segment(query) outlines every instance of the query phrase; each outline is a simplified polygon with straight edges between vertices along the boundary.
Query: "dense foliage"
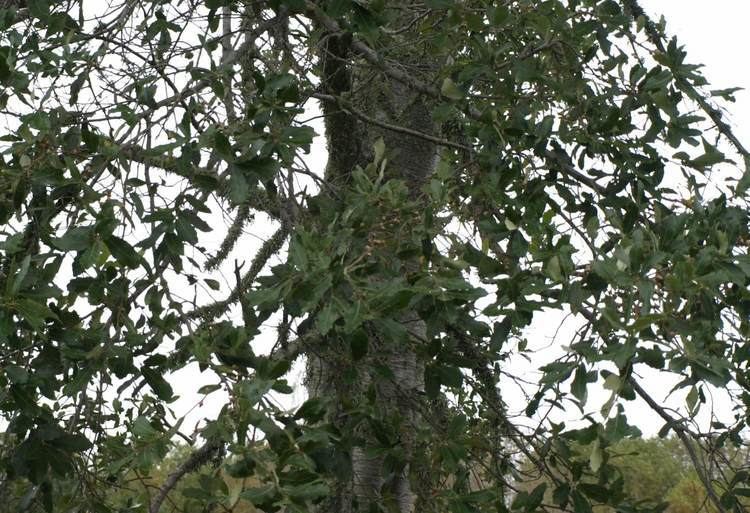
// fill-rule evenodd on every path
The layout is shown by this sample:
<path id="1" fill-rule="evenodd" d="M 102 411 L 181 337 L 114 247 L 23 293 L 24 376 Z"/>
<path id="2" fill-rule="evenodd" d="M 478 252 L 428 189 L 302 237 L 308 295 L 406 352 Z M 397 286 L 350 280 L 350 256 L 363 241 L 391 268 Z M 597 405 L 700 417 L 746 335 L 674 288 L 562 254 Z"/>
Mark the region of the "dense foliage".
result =
<path id="1" fill-rule="evenodd" d="M 639 435 L 621 404 L 638 398 L 680 443 L 714 510 L 740 512 L 750 491 L 749 470 L 721 456 L 743 446 L 748 419 L 750 268 L 747 197 L 750 156 L 732 133 L 715 101 L 731 102 L 733 90 L 712 91 L 677 41 L 644 14 L 635 0 L 371 0 L 66 0 L 0 1 L 1 148 L 0 240 L 0 495 L 7 510 L 133 512 L 177 509 L 176 488 L 190 490 L 191 511 L 513 511 L 561 510 L 588 513 L 600 505 L 626 512 L 658 511 L 659 505 L 632 496 L 610 448 Z M 545 362 L 521 412 L 507 406 L 518 392 L 513 362 L 531 353 L 530 328 L 554 312 L 570 315 L 564 349 Z M 670 377 L 685 407 L 669 409 L 644 386 L 644 373 Z M 291 406 L 293 369 L 304 367 L 307 400 Z M 161 462 L 179 442 L 192 447 L 165 477 Z M 728 417 L 711 418 L 711 395 L 724 395 L 735 408 Z M 543 476 L 531 490 L 517 480 L 529 463 Z M 209 412 L 193 427 L 186 401 Z M 325 171 L 317 160 L 324 137 L 329 149 Z M 560 418 L 578 407 L 581 421 L 565 425 Z M 610 395 L 603 405 L 586 400 L 602 388 Z"/>

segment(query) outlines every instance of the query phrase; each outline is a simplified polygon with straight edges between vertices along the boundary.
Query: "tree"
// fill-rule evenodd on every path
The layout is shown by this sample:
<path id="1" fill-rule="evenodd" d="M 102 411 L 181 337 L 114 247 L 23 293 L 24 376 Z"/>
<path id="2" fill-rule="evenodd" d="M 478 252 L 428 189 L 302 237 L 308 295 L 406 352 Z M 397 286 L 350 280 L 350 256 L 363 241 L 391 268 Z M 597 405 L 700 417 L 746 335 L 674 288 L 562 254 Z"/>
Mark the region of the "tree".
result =
<path id="1" fill-rule="evenodd" d="M 0 207 L 3 297 L 0 301 L 0 408 L 7 422 L 0 456 L 3 492 L 10 508 L 74 511 L 163 511 L 181 503 L 171 499 L 181 482 L 211 463 L 222 470 L 201 482 L 205 511 L 251 504 L 260 511 L 530 511 L 553 508 L 585 513 L 600 503 L 627 511 L 649 511 L 630 502 L 606 447 L 637 434 L 619 403 L 640 397 L 684 445 L 699 480 L 717 511 L 741 511 L 749 474 L 714 464 L 721 447 L 741 444 L 747 418 L 748 216 L 746 198 L 749 156 L 713 101 L 732 101 L 733 90 L 705 92 L 706 82 L 680 46 L 632 0 L 401 1 L 211 0 L 90 2 L 4 2 L 0 73 L 5 130 Z M 501 377 L 513 374 L 507 360 L 526 351 L 525 328 L 549 309 L 572 314 L 579 326 L 564 357 L 548 363 L 522 417 L 506 408 Z M 650 396 L 639 375 L 644 365 L 673 376 L 688 393 L 682 418 Z M 703 433 L 689 421 L 706 406 L 709 387 L 735 397 L 735 419 Z M 172 406 L 178 395 L 225 404 L 191 433 Z M 290 393 L 289 370 L 297 359 L 305 362 L 307 401 L 291 410 L 277 404 L 278 395 Z M 545 503 L 546 482 L 529 492 L 514 489 L 513 472 L 524 458 L 549 477 L 552 504 Z M 181 438 L 193 448 L 174 472 L 154 485 L 160 463 Z M 312 168 L 316 118 L 322 112 L 328 151 L 326 170 Z M 575 405 L 586 413 L 583 428 L 552 422 L 546 412 Z M 600 414 L 585 412 L 588 389 L 602 385 L 612 393 Z M 174 374 L 197 367 L 210 384 L 175 383 Z M 222 475 L 253 483 L 231 495 Z M 586 447 L 587 462 L 576 457 L 572 447 Z"/>
<path id="2" fill-rule="evenodd" d="M 611 445 L 607 450 L 613 469 L 622 480 L 624 493 L 630 503 L 637 504 L 641 507 L 654 507 L 667 513 L 684 513 L 700 511 L 717 511 L 710 502 L 693 465 L 688 452 L 680 440 L 674 437 L 664 438 L 645 438 L 623 439 Z M 544 482 L 547 488 L 545 500 L 551 503 L 553 499 L 551 489 L 554 483 L 549 477 L 539 473 L 527 459 L 519 467 L 522 471 L 516 483 L 522 493 L 529 493 Z M 721 449 L 721 457 L 724 470 L 742 467 L 747 458 L 746 451 Z M 574 448 L 578 459 L 588 461 L 589 455 L 584 447 Z M 599 510 L 607 513 L 617 511 L 611 507 L 604 507 Z M 747 499 L 742 498 L 739 502 L 747 509 Z M 589 486 L 595 484 L 590 481 L 582 485 Z M 569 480 L 571 476 L 558 476 Z"/>

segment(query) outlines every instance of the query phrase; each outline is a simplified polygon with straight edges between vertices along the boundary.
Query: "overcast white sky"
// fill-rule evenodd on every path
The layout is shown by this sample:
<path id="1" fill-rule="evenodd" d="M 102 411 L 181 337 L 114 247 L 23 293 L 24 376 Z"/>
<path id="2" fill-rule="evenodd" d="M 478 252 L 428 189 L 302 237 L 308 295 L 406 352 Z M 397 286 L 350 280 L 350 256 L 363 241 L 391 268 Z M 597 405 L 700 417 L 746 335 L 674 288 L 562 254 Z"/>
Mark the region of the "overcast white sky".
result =
<path id="1" fill-rule="evenodd" d="M 711 90 L 738 87 L 750 89 L 750 63 L 745 55 L 750 48 L 750 30 L 746 27 L 750 17 L 750 0 L 640 0 L 642 7 L 657 20 L 662 14 L 667 20 L 668 34 L 675 35 L 688 52 L 688 62 L 705 65 L 703 73 L 709 81 Z M 750 91 L 741 91 L 736 94 L 737 102 L 728 106 L 726 116 L 741 141 L 750 147 Z M 552 339 L 561 317 L 553 315 L 534 323 L 538 327 L 530 332 L 531 345 L 537 349 L 558 347 L 569 340 L 570 325 L 563 329 L 557 342 Z M 199 418 L 213 417 L 221 407 L 223 401 L 218 394 L 199 406 L 194 395 L 187 392 L 173 407 L 176 412 L 182 413 L 194 407 L 185 426 L 188 432 Z M 644 404 L 636 401 L 625 406 L 629 416 L 647 435 L 654 435 L 664 423 Z M 672 384 L 651 374 L 646 383 L 652 395 L 662 401 Z M 172 376 L 180 395 L 180 382 L 191 385 L 185 389 L 195 390 L 196 382 L 209 377 L 196 375 L 195 369 Z M 509 389 L 503 394 L 513 410 L 521 410 L 525 407 L 523 395 Z M 595 413 L 607 394 L 593 394 L 586 410 Z M 730 414 L 728 403 L 719 401 L 716 405 L 721 418 Z M 528 368 L 530 381 L 535 381 L 533 369 L 545 362 L 536 359 Z M 324 160 L 322 147 L 313 148 L 312 160 Z M 677 407 L 682 403 L 683 393 L 669 399 L 669 404 Z M 305 394 L 300 391 L 292 395 L 293 402 L 299 402 Z M 544 361 L 549 361 L 551 353 L 558 353 L 559 349 L 553 351 L 543 350 Z M 580 417 L 580 412 L 570 410 L 570 420 Z"/>

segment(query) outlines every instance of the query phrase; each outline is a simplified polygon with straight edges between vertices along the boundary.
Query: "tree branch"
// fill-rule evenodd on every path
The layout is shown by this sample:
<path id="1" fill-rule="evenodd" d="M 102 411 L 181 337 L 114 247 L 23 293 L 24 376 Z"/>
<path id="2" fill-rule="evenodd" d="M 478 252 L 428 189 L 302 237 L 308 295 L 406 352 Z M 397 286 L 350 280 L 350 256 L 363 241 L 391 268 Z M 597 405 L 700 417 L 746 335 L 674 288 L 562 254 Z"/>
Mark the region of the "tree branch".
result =
<path id="1" fill-rule="evenodd" d="M 391 131 L 408 135 L 428 141 L 439 145 L 473 153 L 473 149 L 471 147 L 440 138 L 423 132 L 398 125 L 384 122 L 371 117 L 356 109 L 348 102 L 339 97 L 320 93 L 314 93 L 311 97 L 327 102 L 336 104 L 343 110 L 352 114 L 366 123 Z"/>
<path id="2" fill-rule="evenodd" d="M 164 501 L 180 480 L 187 474 L 195 471 L 209 461 L 213 455 L 221 449 L 223 444 L 217 440 L 212 442 L 208 442 L 202 447 L 193 452 L 186 461 L 181 464 L 176 470 L 169 475 L 157 494 L 152 501 L 149 508 L 149 513 L 158 513 L 161 506 Z"/>
<path id="3" fill-rule="evenodd" d="M 288 232 L 287 225 L 284 224 L 261 246 L 252 262 L 250 268 L 227 298 L 208 305 L 199 307 L 183 315 L 184 320 L 196 319 L 211 320 L 226 312 L 227 308 L 239 300 L 242 295 L 249 289 L 270 258 L 280 249 L 286 239 Z"/>
<path id="4" fill-rule="evenodd" d="M 723 120 L 722 113 L 715 107 L 710 104 L 702 94 L 697 91 L 695 87 L 683 78 L 675 77 L 675 82 L 679 89 L 683 91 L 689 97 L 694 100 L 713 122 L 719 131 L 735 148 L 743 157 L 750 159 L 750 154 L 748 151 L 734 134 L 730 126 Z M 637 0 L 622 0 L 625 7 L 636 21 L 641 16 L 645 22 L 644 28 L 649 42 L 655 46 L 661 53 L 668 53 L 663 43 L 663 36 L 659 31 L 656 25 L 646 13 L 640 5 Z"/>
<path id="5" fill-rule="evenodd" d="M 406 73 L 401 70 L 388 66 L 377 52 L 358 39 L 352 37 L 350 43 L 351 48 L 368 62 L 392 78 L 416 90 L 433 97 L 442 97 L 440 91 L 435 87 L 419 80 Z M 334 34 L 342 34 L 344 31 L 335 20 L 330 17 L 317 5 L 313 1 L 307 0 L 306 5 L 309 12 L 326 30 Z"/>
<path id="6" fill-rule="evenodd" d="M 263 22 L 248 32 L 245 42 L 235 51 L 228 51 L 224 53 L 221 65 L 227 67 L 234 65 L 243 56 L 253 48 L 257 38 L 288 17 L 288 10 L 283 6 L 276 16 Z M 144 118 L 159 109 L 180 101 L 189 96 L 197 93 L 211 85 L 212 80 L 207 78 L 196 81 L 194 85 L 187 87 L 180 92 L 174 95 L 159 101 L 151 108 L 146 110 L 139 115 L 140 118 Z"/>
<path id="7" fill-rule="evenodd" d="M 664 408 L 660 405 L 630 376 L 628 381 L 638 395 L 663 419 L 669 424 L 685 448 L 692 463 L 711 501 L 720 513 L 726 513 L 726 510 L 723 506 L 719 497 L 714 489 L 710 479 L 696 453 L 694 448 L 691 443 L 688 431 L 682 426 L 679 421 L 668 414 Z"/>
<path id="8" fill-rule="evenodd" d="M 226 236 L 222 242 L 216 254 L 209 258 L 205 263 L 205 268 L 208 270 L 216 269 L 227 257 L 236 244 L 242 233 L 243 228 L 247 221 L 251 218 L 250 211 L 250 202 L 246 201 L 239 206 L 237 213 L 230 227 Z"/>
<path id="9" fill-rule="evenodd" d="M 149 155 L 146 149 L 134 144 L 128 144 L 118 148 L 119 156 L 138 163 L 155 167 L 187 179 L 191 179 L 197 176 L 201 176 L 213 179 L 220 183 L 222 188 L 224 185 L 223 176 L 212 169 L 194 166 L 189 172 L 181 169 L 176 158 L 169 156 L 163 156 Z M 253 210 L 261 211 L 276 219 L 280 219 L 280 210 L 262 190 L 256 187 L 248 191 L 248 197 L 245 203 Z M 226 197 L 226 191 L 220 190 L 218 195 Z M 111 144 L 117 144 L 110 140 Z"/>
<path id="10" fill-rule="evenodd" d="M 648 406 L 670 425 L 685 448 L 692 463 L 710 500 L 715 506 L 720 513 L 727 513 L 727 510 L 722 505 L 719 497 L 714 489 L 710 479 L 696 453 L 694 448 L 691 443 L 690 438 L 694 438 L 693 434 L 683 426 L 682 426 L 678 420 L 669 415 L 663 407 L 648 394 L 632 376 L 628 376 L 627 381 L 633 388 L 636 393 L 648 404 Z M 589 322 L 593 326 L 596 324 L 597 318 L 593 312 L 582 307 L 579 311 Z M 598 329 L 597 330 L 602 337 L 607 336 Z"/>

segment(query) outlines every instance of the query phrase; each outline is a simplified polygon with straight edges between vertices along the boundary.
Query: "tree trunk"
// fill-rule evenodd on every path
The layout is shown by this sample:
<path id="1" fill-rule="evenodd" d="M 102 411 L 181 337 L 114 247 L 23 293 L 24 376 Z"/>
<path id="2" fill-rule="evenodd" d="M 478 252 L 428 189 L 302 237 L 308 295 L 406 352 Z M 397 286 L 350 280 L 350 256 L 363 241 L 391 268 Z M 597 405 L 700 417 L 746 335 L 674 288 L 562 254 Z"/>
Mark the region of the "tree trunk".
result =
<path id="1" fill-rule="evenodd" d="M 410 481 L 410 464 L 415 441 L 416 427 L 419 420 L 415 405 L 423 385 L 424 366 L 414 350 L 414 342 L 426 339 L 426 326 L 416 311 L 405 310 L 399 313 L 394 320 L 402 324 L 411 336 L 411 343 L 391 340 L 373 329 L 368 333 L 370 350 L 366 360 L 357 366 L 359 386 L 356 391 L 342 385 L 340 378 L 352 363 L 343 360 L 335 342 L 327 341 L 317 356 L 308 356 L 307 383 L 309 395 L 325 397 L 333 401 L 332 414 L 335 420 L 343 401 L 361 401 L 361 394 L 370 386 L 374 387 L 378 410 L 384 418 L 399 417 L 398 450 L 403 456 L 401 468 L 387 470 L 383 455 L 371 452 L 378 444 L 366 427 L 362 429 L 362 443 L 351 450 L 351 482 L 341 482 L 334 496 L 323 509 L 332 512 L 366 511 L 372 503 L 388 503 L 401 513 L 411 513 L 414 509 L 415 498 Z M 337 97 L 344 96 L 361 116 L 350 114 L 333 102 L 324 103 L 329 156 L 325 180 L 335 187 L 346 187 L 351 173 L 356 166 L 364 166 L 372 160 L 374 142 L 383 139 L 389 160 L 383 178 L 404 180 L 414 200 L 420 200 L 422 186 L 435 169 L 437 150 L 435 144 L 422 138 L 383 128 L 392 125 L 427 134 L 436 132 L 429 101 L 403 84 L 369 69 L 366 76 L 363 72 L 352 72 L 347 37 L 336 35 L 324 35 L 320 55 L 323 72 L 323 88 L 326 94 Z M 416 45 L 400 45 L 398 61 L 412 66 L 416 73 L 432 72 L 424 63 L 431 62 Z M 389 380 L 374 374 L 372 360 L 389 368 L 393 377 Z M 386 225 L 412 222 L 406 219 L 383 219 Z M 405 271 L 413 271 L 420 264 L 405 262 Z M 379 126 L 373 126 L 362 119 L 375 119 Z"/>

